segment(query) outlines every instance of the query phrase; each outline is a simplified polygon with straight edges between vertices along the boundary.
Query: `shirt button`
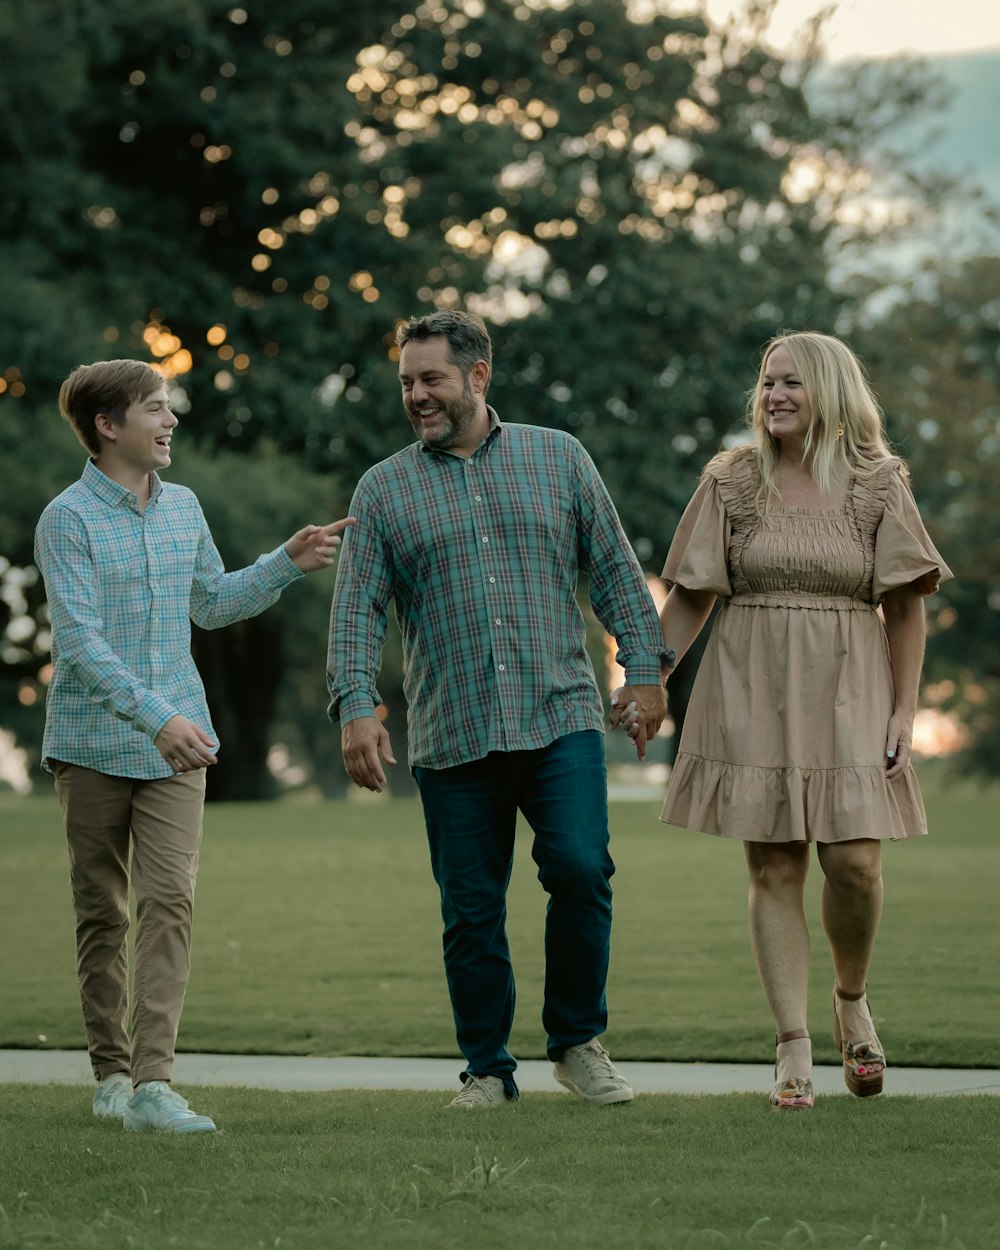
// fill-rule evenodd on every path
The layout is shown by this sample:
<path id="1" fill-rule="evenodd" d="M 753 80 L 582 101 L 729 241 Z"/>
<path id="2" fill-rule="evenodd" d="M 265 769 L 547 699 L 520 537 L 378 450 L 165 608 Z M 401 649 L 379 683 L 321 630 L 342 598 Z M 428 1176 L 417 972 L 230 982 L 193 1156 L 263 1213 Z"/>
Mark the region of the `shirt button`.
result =
<path id="1" fill-rule="evenodd" d="M 496 618 L 494 623 L 498 626 L 499 626 L 503 623 L 502 622 L 500 618 Z"/>
<path id="2" fill-rule="evenodd" d="M 488 580 L 492 584 L 496 582 L 496 578 L 492 576 L 490 576 Z"/>
<path id="3" fill-rule="evenodd" d="M 479 495 L 474 496 L 475 500 L 475 501 L 480 502 L 481 500 L 481 496 Z"/>
<path id="4" fill-rule="evenodd" d="M 484 544 L 488 544 L 489 540 L 488 537 L 483 536 L 482 541 Z"/>
<path id="5" fill-rule="evenodd" d="M 501 663 L 498 667 L 500 672 L 504 672 L 505 670 L 505 665 Z"/>

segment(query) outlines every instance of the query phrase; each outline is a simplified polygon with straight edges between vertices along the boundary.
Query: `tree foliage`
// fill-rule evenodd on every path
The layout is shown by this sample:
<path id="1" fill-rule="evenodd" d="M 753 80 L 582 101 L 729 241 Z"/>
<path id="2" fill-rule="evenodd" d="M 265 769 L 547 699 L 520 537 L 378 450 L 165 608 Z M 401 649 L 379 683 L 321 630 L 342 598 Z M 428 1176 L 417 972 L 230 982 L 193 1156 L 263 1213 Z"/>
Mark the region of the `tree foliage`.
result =
<path id="1" fill-rule="evenodd" d="M 834 204 L 795 189 L 796 164 L 838 145 L 838 164 L 848 160 L 842 131 L 812 113 L 803 86 L 809 66 L 790 66 L 746 34 L 715 31 L 697 17 L 633 20 L 617 0 L 533 8 L 500 0 L 370 4 L 362 15 L 302 0 L 235 7 L 217 0 L 114 0 L 98 4 L 33 0 L 10 9 L 12 126 L 3 163 L 19 167 L 3 216 L 16 284 L 8 315 L 22 373 L 49 387 L 77 357 L 151 350 L 184 380 L 199 437 L 216 445 L 248 445 L 265 436 L 321 465 L 343 467 L 347 481 L 404 439 L 387 354 L 395 319 L 430 304 L 474 303 L 501 326 L 495 393 L 510 418 L 570 426 L 584 436 L 609 473 L 624 458 L 655 488 L 686 479 L 729 428 L 756 349 L 778 324 L 830 326 L 839 306 L 826 281 Z M 889 90 L 879 117 L 910 98 Z"/>
<path id="2" fill-rule="evenodd" d="M 1000 652 L 996 646 L 1000 619 L 1000 531 L 996 518 L 995 493 L 1000 464 L 1000 260 L 997 256 L 928 265 L 902 287 L 892 310 L 874 323 L 861 323 L 856 330 L 887 413 L 890 433 L 911 468 L 917 495 L 932 532 L 956 578 L 928 602 L 929 643 L 923 701 L 959 715 L 970 736 L 959 763 L 968 771 L 995 777 L 1000 771 Z"/>

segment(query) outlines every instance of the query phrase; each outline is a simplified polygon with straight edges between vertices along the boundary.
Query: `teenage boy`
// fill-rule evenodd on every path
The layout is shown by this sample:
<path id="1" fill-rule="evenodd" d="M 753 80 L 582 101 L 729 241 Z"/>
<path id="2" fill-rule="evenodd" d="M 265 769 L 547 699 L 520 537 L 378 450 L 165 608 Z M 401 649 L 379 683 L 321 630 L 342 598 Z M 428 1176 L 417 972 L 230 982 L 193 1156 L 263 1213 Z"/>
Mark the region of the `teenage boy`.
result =
<path id="1" fill-rule="evenodd" d="M 162 376 L 145 362 L 119 360 L 79 366 L 60 388 L 59 409 L 91 456 L 80 479 L 45 507 L 36 531 L 35 558 L 44 578 L 51 620 L 53 673 L 47 703 L 42 765 L 52 773 L 65 820 L 76 921 L 77 969 L 91 1064 L 98 1084 L 93 1103 L 94 1116 L 122 1119 L 127 1129 L 153 1128 L 179 1133 L 213 1131 L 213 1120 L 195 1113 L 170 1085 L 177 1032 L 189 974 L 192 915 L 207 767 L 215 763 L 219 744 L 209 716 L 203 685 L 190 653 L 190 622 L 212 629 L 258 614 L 276 601 L 284 587 L 308 572 L 330 566 L 348 519 L 324 526 L 308 525 L 250 567 L 226 573 L 195 495 L 183 486 L 162 483 L 157 471 L 169 467 L 171 438 L 177 423 Z M 130 846 L 136 913 L 130 1022 L 126 1024 Z"/>

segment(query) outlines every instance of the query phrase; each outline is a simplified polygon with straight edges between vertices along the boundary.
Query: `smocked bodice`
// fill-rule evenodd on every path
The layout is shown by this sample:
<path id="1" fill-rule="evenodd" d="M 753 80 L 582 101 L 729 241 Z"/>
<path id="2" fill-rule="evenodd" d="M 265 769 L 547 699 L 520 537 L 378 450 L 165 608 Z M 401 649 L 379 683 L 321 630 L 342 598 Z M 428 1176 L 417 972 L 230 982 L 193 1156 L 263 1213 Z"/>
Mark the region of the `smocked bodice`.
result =
<path id="1" fill-rule="evenodd" d="M 727 597 L 731 603 L 779 607 L 836 608 L 871 608 L 890 590 L 909 585 L 922 594 L 932 593 L 950 573 L 924 529 L 900 462 L 894 458 L 850 477 L 843 508 L 825 511 L 783 507 L 779 500 L 760 510 L 761 482 L 755 450 L 742 449 L 717 456 L 709 465 L 678 526 L 662 573 L 666 582 Z"/>
<path id="2" fill-rule="evenodd" d="M 793 603 L 802 600 L 821 600 L 804 606 L 841 606 L 832 600 L 871 602 L 877 527 L 883 511 L 888 477 L 880 474 L 880 480 L 851 478 L 842 509 L 814 511 L 771 504 L 762 513 L 758 505 L 761 484 L 755 455 L 745 454 L 729 461 L 729 472 L 721 474 L 717 480 L 731 526 L 728 563 L 733 597 L 742 602 L 745 596 L 780 597 Z"/>
<path id="3" fill-rule="evenodd" d="M 845 514 L 815 513 L 793 510 L 773 510 L 762 517 L 740 544 L 738 559 L 729 559 L 733 597 L 748 595 L 871 600 L 871 569 L 858 531 Z"/>

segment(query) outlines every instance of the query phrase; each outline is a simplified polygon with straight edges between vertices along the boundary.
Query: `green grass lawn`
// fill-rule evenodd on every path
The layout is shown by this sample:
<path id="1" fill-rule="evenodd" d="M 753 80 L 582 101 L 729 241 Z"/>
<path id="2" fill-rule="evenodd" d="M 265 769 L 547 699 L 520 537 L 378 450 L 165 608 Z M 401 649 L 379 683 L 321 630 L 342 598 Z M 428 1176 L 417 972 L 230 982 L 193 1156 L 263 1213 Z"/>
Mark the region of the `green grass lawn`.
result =
<path id="1" fill-rule="evenodd" d="M 181 1049 L 333 1055 L 456 1055 L 441 961 L 438 905 L 417 801 L 311 804 L 215 805 L 207 810 L 196 915 L 194 967 L 179 1043 Z M 623 803 L 612 807 L 613 849 L 617 863 L 608 1046 L 621 1059 L 769 1061 L 773 1026 L 755 978 L 746 932 L 744 861 L 738 845 L 660 825 L 655 804 Z M 886 911 L 871 980 L 872 1001 L 891 1063 L 948 1066 L 1000 1066 L 1000 1045 L 992 1001 L 1000 938 L 994 917 L 1000 848 L 996 835 L 996 793 L 940 784 L 926 793 L 932 837 L 885 847 Z M 63 834 L 54 799 L 0 796 L 0 942 L 6 955 L 0 986 L 0 1046 L 84 1046 L 74 972 L 73 929 Z M 510 896 L 510 931 L 520 994 L 512 1047 L 523 1059 L 544 1056 L 540 1022 L 544 896 L 535 878 L 528 831 L 523 829 Z M 829 1035 L 831 966 L 818 921 L 819 873 L 815 863 L 807 892 L 814 937 L 811 1018 L 816 1061 L 837 1061 Z"/>
<path id="2" fill-rule="evenodd" d="M 349 1092 L 300 1094 L 199 1089 L 195 1106 L 215 1116 L 223 1131 L 195 1138 L 133 1133 L 90 1117 L 89 1091 L 70 1087 L 5 1087 L 0 1105 L 0 1247 L 71 1247 L 90 1250 L 271 1250 L 416 1250 L 867 1250 L 994 1250 L 1000 1239 L 992 1176 L 1000 1100 L 986 1097 L 854 1101 L 846 1095 L 823 1099 L 812 1114 L 771 1113 L 760 1096 L 710 1097 L 645 1096 L 622 1108 L 583 1107 L 567 1095 L 536 1094 L 513 1106 L 472 1114 L 445 1111 L 441 1094 Z"/>

